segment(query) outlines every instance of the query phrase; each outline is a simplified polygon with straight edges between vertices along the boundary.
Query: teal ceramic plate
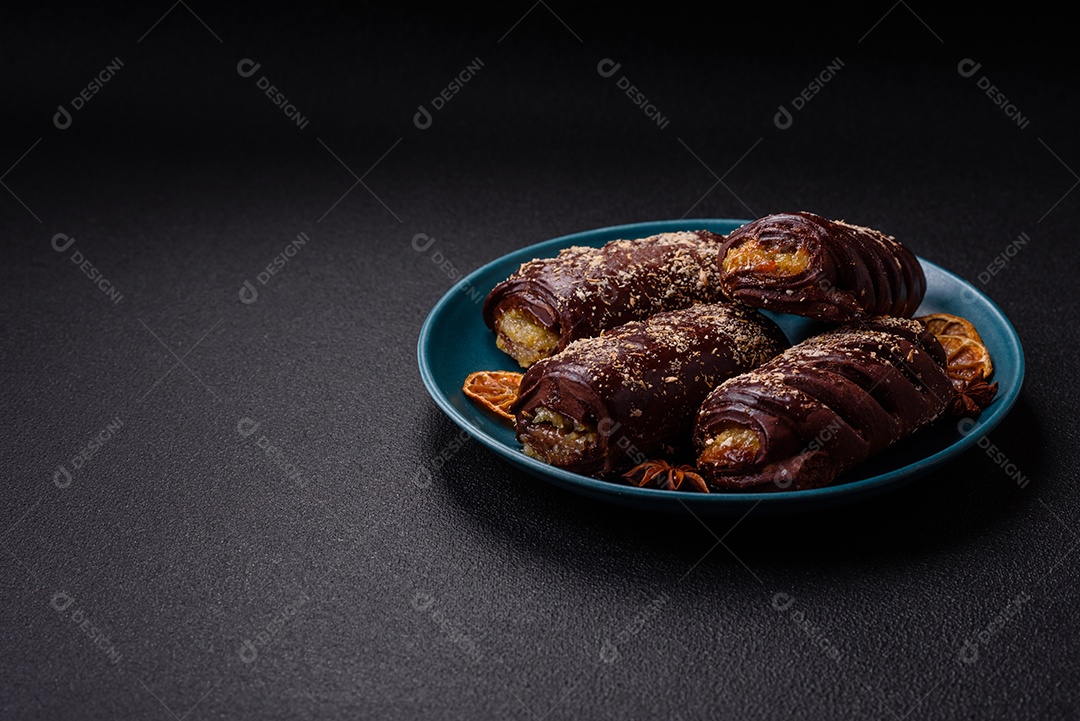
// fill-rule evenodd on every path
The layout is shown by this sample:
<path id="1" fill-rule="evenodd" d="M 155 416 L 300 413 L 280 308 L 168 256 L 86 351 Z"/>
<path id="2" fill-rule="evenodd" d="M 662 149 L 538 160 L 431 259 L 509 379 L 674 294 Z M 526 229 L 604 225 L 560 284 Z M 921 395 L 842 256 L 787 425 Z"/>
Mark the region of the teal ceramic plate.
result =
<path id="1" fill-rule="evenodd" d="M 573 245 L 599 246 L 613 239 L 644 237 L 663 232 L 700 229 L 726 234 L 747 221 L 728 219 L 692 219 L 641 223 L 609 227 L 560 237 L 515 251 L 483 266 L 457 283 L 433 308 L 422 327 L 418 344 L 418 361 L 423 382 L 437 405 L 459 426 L 486 447 L 531 476 L 572 491 L 603 500 L 659 511 L 741 514 L 754 507 L 759 512 L 795 512 L 849 502 L 895 488 L 935 470 L 971 447 L 1006 416 L 1019 395 L 1024 373 L 1024 357 L 1019 339 L 1008 319 L 992 301 L 972 285 L 948 271 L 921 259 L 929 288 L 919 314 L 942 312 L 963 316 L 975 324 L 992 355 L 999 396 L 977 421 L 947 419 L 910 437 L 842 477 L 832 486 L 812 490 L 705 494 L 634 487 L 567 472 L 524 456 L 511 428 L 474 405 L 460 390 L 467 375 L 475 370 L 521 370 L 513 360 L 496 348 L 493 335 L 482 321 L 480 306 L 488 291 L 531 258 L 555 256 L 560 249 Z M 812 322 L 794 316 L 771 314 L 794 344 L 814 330 Z"/>

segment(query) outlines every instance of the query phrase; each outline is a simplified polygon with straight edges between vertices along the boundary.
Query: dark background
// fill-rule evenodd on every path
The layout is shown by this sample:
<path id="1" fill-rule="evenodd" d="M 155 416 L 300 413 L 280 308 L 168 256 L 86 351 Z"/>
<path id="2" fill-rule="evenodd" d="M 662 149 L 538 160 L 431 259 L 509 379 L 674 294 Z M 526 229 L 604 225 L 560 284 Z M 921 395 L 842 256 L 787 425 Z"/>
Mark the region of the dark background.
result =
<path id="1" fill-rule="evenodd" d="M 1080 543 L 1076 403 L 1077 65 L 1067 20 L 1029 5 L 952 17 L 915 3 L 870 3 L 856 11 L 717 6 L 712 17 L 678 6 L 577 8 L 553 2 L 421 11 L 306 3 L 275 9 L 167 1 L 74 12 L 62 6 L 0 11 L 3 106 L 0 217 L 7 257 L 1 265 L 4 501 L 0 509 L 0 717 L 116 719 L 297 718 L 1073 718 L 1079 711 L 1075 550 Z M 1003 461 L 975 449 L 940 472 L 871 502 L 803 516 L 712 519 L 661 517 L 586 500 L 524 476 L 461 434 L 424 392 L 414 351 L 422 320 L 453 280 L 431 257 L 435 249 L 460 274 L 536 241 L 606 225 L 684 217 L 749 217 L 799 208 L 885 229 L 926 258 L 977 283 L 1015 323 L 1028 359 L 1026 384 L 1015 410 L 990 436 Z M 124 66 L 60 131 L 52 117 L 116 57 Z M 837 57 L 844 66 L 782 131 L 772 118 Z M 484 66 L 421 131 L 412 118 L 477 57 Z M 310 122 L 300 130 L 254 84 L 264 74 Z M 615 84 L 627 76 L 671 122 L 659 129 Z M 310 239 L 265 286 L 255 278 L 302 231 Z M 976 84 L 987 76 L 1030 122 L 1021 129 Z M 123 296 L 114 303 L 69 258 L 77 249 Z M 1031 240 L 986 282 L 977 279 L 1023 232 Z M 601 78 L 596 66 L 605 57 L 622 64 L 618 76 Z M 236 73 L 244 57 L 262 64 L 251 79 Z M 410 244 L 418 232 L 437 239 L 425 254 Z M 239 302 L 245 280 L 260 289 L 256 303 Z M 63 254 L 50 245 L 59 232 L 76 239 Z M 982 66 L 970 79 L 956 69 L 968 57 Z"/>

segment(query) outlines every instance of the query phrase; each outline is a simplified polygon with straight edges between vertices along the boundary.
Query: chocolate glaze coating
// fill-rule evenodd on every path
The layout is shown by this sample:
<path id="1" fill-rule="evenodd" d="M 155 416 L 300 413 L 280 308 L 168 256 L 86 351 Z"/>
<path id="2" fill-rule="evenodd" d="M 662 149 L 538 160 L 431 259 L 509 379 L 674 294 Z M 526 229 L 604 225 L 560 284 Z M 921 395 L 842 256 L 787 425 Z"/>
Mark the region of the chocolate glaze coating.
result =
<path id="1" fill-rule="evenodd" d="M 512 406 L 519 440 L 524 438 L 535 412 L 542 407 L 597 429 L 597 442 L 593 452 L 564 468 L 585 474 L 607 475 L 653 458 L 671 446 L 688 443 L 694 415 L 707 393 L 723 380 L 757 366 L 789 346 L 779 326 L 759 312 L 733 304 L 699 304 L 622 325 L 597 337 L 576 340 L 556 355 L 537 362 L 523 376 L 517 401 Z"/>
<path id="2" fill-rule="evenodd" d="M 946 357 L 939 341 L 917 321 L 884 317 L 853 323 L 803 341 L 756 369 L 721 383 L 703 402 L 695 423 L 694 440 L 699 455 L 724 423 L 733 423 L 756 430 L 760 446 L 752 462 L 722 468 L 699 460 L 698 468 L 713 489 L 740 489 L 766 484 L 785 489 L 802 489 L 827 485 L 846 470 L 940 417 L 955 393 L 946 372 Z"/>
<path id="3" fill-rule="evenodd" d="M 761 271 L 745 270 L 722 273 L 722 286 L 730 299 L 756 307 L 838 323 L 881 315 L 908 318 L 914 315 L 925 294 L 926 284 L 924 273 L 915 255 L 891 237 L 872 229 L 829 220 L 808 212 L 769 215 L 742 226 L 728 235 L 723 253 L 752 239 L 777 250 L 805 248 L 811 257 L 808 268 L 800 274 L 785 277 Z"/>
<path id="4" fill-rule="evenodd" d="M 542 326 L 559 333 L 558 351 L 577 339 L 599 335 L 602 331 L 661 312 L 684 308 L 696 302 L 716 302 L 725 299 L 720 284 L 719 261 L 723 237 L 707 231 L 665 233 L 641 239 L 612 241 L 600 248 L 577 246 L 562 250 L 555 258 L 535 259 L 525 263 L 510 277 L 496 286 L 485 299 L 482 312 L 485 323 L 493 330 L 497 315 L 514 307 L 528 311 Z"/>

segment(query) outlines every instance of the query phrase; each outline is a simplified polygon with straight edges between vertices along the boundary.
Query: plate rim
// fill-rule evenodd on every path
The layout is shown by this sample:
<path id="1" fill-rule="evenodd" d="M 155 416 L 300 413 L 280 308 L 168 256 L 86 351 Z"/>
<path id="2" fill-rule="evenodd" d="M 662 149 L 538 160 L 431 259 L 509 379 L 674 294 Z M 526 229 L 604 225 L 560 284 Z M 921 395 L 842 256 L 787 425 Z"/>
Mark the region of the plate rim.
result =
<path id="1" fill-rule="evenodd" d="M 563 235 L 518 248 L 489 261 L 461 278 L 441 296 L 425 317 L 417 342 L 417 358 L 422 381 L 437 406 L 466 433 L 513 464 L 518 464 L 533 469 L 530 474 L 595 497 L 608 497 L 612 501 L 633 501 L 637 503 L 691 502 L 695 506 L 715 506 L 719 507 L 804 504 L 808 507 L 818 507 L 822 501 L 854 498 L 895 487 L 919 477 L 974 446 L 1008 414 L 1018 400 L 1026 372 L 1025 357 L 1019 335 L 1009 319 L 992 299 L 957 274 L 917 255 L 919 262 L 943 274 L 987 304 L 993 316 L 1008 331 L 1008 346 L 1015 356 L 1017 382 L 1014 388 L 985 411 L 966 433 L 959 429 L 961 437 L 943 449 L 898 468 L 866 478 L 817 488 L 800 490 L 720 492 L 707 494 L 630 486 L 594 478 L 549 465 L 520 453 L 512 459 L 508 455 L 515 451 L 476 426 L 456 409 L 437 383 L 424 356 L 436 320 L 456 297 L 462 287 L 475 287 L 474 279 L 517 253 L 541 251 L 576 240 L 586 243 L 588 239 L 604 234 L 629 235 L 649 227 L 648 235 L 666 231 L 657 228 L 684 230 L 696 224 L 733 224 L 737 226 L 751 221 L 734 218 L 690 218 L 673 220 L 646 221 L 602 227 Z M 974 433 L 976 424 L 981 432 Z"/>

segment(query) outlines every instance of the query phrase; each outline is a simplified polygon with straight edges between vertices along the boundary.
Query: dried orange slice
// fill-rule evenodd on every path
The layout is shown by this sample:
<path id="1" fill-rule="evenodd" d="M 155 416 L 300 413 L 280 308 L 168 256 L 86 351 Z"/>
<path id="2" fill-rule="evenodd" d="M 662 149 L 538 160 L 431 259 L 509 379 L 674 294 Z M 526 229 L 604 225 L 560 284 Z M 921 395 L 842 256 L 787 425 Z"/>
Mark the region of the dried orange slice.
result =
<path id="1" fill-rule="evenodd" d="M 944 335 L 937 338 L 946 352 L 947 362 L 947 372 L 955 387 L 962 388 L 976 382 L 986 380 L 992 375 L 993 369 L 989 354 L 985 346 L 979 341 L 965 337 Z"/>
<path id="2" fill-rule="evenodd" d="M 945 335 L 950 336 L 959 336 L 973 339 L 981 344 L 981 338 L 974 326 L 970 321 L 958 316 L 942 313 L 937 313 L 920 317 L 916 319 L 926 326 L 931 333 L 938 337 Z"/>
<path id="3" fill-rule="evenodd" d="M 483 407 L 505 419 L 513 421 L 514 417 L 508 410 L 517 397 L 518 389 L 524 374 L 520 373 L 501 371 L 478 371 L 470 374 L 465 380 L 463 387 L 464 394 Z"/>
<path id="4" fill-rule="evenodd" d="M 961 392 L 975 383 L 989 379 L 993 373 L 993 367 L 989 352 L 975 328 L 970 322 L 961 317 L 943 313 L 939 313 L 916 318 L 935 335 L 945 351 L 947 359 L 947 372 L 954 386 Z"/>

